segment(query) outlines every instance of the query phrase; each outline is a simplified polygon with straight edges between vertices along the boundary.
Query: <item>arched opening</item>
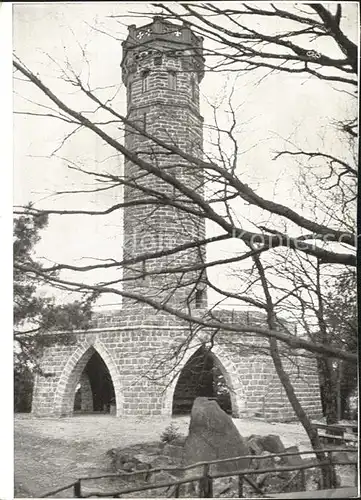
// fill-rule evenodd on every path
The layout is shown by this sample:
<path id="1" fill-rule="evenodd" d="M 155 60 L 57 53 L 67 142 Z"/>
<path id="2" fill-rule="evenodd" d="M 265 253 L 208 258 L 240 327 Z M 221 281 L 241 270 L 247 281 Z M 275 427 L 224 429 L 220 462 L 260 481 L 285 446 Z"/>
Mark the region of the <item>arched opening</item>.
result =
<path id="1" fill-rule="evenodd" d="M 115 393 L 113 383 L 108 368 L 99 354 L 95 350 L 86 364 L 75 390 L 74 405 L 74 412 L 88 413 L 92 412 L 115 413 Z"/>
<path id="2" fill-rule="evenodd" d="M 82 411 L 88 413 L 96 411 L 108 412 L 121 417 L 123 410 L 123 403 L 121 378 L 117 367 L 111 355 L 103 344 L 97 340 L 92 345 L 86 339 L 73 353 L 69 358 L 63 370 L 58 382 L 54 398 L 54 415 L 61 416 L 71 416 L 76 411 Z"/>
<path id="3" fill-rule="evenodd" d="M 148 70 L 144 70 L 142 74 L 142 91 L 143 93 L 148 91 L 149 89 L 149 81 L 150 71 Z"/>
<path id="4" fill-rule="evenodd" d="M 190 413 L 195 398 L 201 396 L 210 398 L 216 400 L 222 409 L 232 415 L 232 407 L 230 391 L 220 364 L 215 355 L 202 345 L 190 358 L 183 368 L 180 374 L 174 391 L 172 413 L 174 415 L 185 414 Z"/>
<path id="5" fill-rule="evenodd" d="M 168 71 L 168 88 L 171 90 L 177 90 L 177 75 L 175 71 Z"/>

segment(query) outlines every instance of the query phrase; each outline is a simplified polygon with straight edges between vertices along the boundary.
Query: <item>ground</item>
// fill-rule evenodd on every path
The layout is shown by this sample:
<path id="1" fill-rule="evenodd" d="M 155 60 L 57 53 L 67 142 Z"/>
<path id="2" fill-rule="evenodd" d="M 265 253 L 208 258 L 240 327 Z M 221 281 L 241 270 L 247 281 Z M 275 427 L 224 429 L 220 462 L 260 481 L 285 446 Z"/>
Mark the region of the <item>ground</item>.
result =
<path id="1" fill-rule="evenodd" d="M 91 415 L 57 419 L 34 418 L 29 414 L 16 414 L 15 419 L 15 497 L 36 497 L 71 482 L 77 478 L 107 472 L 109 465 L 109 460 L 105 454 L 110 448 L 122 447 L 159 440 L 162 433 L 172 422 L 182 434 L 187 434 L 190 417 L 162 418 L 118 418 L 107 415 Z M 233 419 L 241 434 L 246 437 L 252 434 L 278 434 L 286 447 L 296 445 L 303 451 L 309 449 L 309 443 L 304 430 L 298 423 L 266 423 L 259 419 Z M 61 494 L 61 497 L 72 496 L 68 494 Z"/>

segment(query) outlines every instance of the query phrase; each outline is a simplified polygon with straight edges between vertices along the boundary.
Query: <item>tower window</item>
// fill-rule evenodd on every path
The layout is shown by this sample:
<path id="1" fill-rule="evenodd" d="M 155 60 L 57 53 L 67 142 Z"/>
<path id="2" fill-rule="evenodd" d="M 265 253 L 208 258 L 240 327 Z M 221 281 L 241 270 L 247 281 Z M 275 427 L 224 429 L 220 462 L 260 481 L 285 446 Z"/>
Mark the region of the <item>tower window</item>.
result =
<path id="1" fill-rule="evenodd" d="M 194 103 L 196 100 L 196 95 L 195 80 L 193 76 L 191 79 L 191 98 Z"/>
<path id="2" fill-rule="evenodd" d="M 146 262 L 144 259 L 142 262 L 142 277 L 143 281 L 145 279 L 146 269 Z"/>
<path id="3" fill-rule="evenodd" d="M 142 126 L 143 124 L 143 130 L 146 131 L 147 121 L 147 116 L 145 112 L 143 115 L 143 121 Z"/>
<path id="4" fill-rule="evenodd" d="M 130 82 L 128 87 L 128 91 L 129 101 L 131 101 L 132 97 L 132 86 L 133 86 L 132 82 Z"/>
<path id="5" fill-rule="evenodd" d="M 142 92 L 145 92 L 149 90 L 149 81 L 150 71 L 148 70 L 144 71 L 143 70 L 142 77 Z"/>
<path id="6" fill-rule="evenodd" d="M 154 57 L 154 65 L 158 66 L 162 64 L 162 57 L 161 55 L 159 56 Z"/>
<path id="7" fill-rule="evenodd" d="M 203 290 L 197 290 L 195 294 L 195 308 L 198 309 L 202 307 L 203 303 Z"/>
<path id="8" fill-rule="evenodd" d="M 174 71 L 169 71 L 168 74 L 168 88 L 172 90 L 176 90 L 177 88 L 177 79 L 176 72 Z"/>

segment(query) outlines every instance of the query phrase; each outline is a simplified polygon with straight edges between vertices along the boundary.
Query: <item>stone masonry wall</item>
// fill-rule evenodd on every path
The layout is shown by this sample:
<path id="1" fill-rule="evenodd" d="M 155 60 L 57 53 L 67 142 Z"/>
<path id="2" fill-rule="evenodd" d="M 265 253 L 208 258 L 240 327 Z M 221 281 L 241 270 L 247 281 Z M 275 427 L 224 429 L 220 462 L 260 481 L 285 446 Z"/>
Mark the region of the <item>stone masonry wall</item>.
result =
<path id="1" fill-rule="evenodd" d="M 95 350 L 101 356 L 110 373 L 115 391 L 117 416 L 151 416 L 161 415 L 170 416 L 172 412 L 174 390 L 181 370 L 189 359 L 199 348 L 199 338 L 177 358 L 175 353 L 189 333 L 184 324 L 175 320 L 168 315 L 163 316 L 146 314 L 143 323 L 132 320 L 131 312 L 122 311 L 122 315 L 109 314 L 110 324 L 107 329 L 105 316 L 99 321 L 104 325 L 101 331 L 94 329 L 86 333 L 75 334 L 76 341 L 74 345 L 49 348 L 44 352 L 42 368 L 53 375 L 49 377 L 37 377 L 33 403 L 33 413 L 40 416 L 59 416 L 72 414 L 76 387 L 80 380 L 87 362 Z M 287 401 L 269 357 L 259 354 L 242 354 L 242 350 L 235 351 L 234 345 L 216 343 L 212 350 L 230 391 L 233 415 L 237 417 L 246 416 L 258 416 L 270 420 L 289 420 L 295 417 Z M 313 417 L 321 415 L 320 398 L 316 372 L 309 369 L 312 362 L 299 359 L 298 368 L 290 367 L 296 390 L 308 414 Z M 166 376 L 162 379 L 152 380 L 163 371 L 169 371 L 171 357 L 177 362 L 177 368 L 170 376 Z M 116 327 L 113 319 L 117 319 Z"/>
<path id="2" fill-rule="evenodd" d="M 177 27 L 156 21 L 148 27 L 138 29 L 132 28 L 123 50 L 123 80 L 127 88 L 128 119 L 146 132 L 167 143 L 175 146 L 198 157 L 202 154 L 202 118 L 199 112 L 199 82 L 201 78 L 197 66 L 197 59 L 192 55 L 191 34 L 188 28 L 178 31 Z M 125 164 L 125 179 L 124 198 L 133 205 L 124 208 L 124 232 L 125 236 L 124 255 L 129 258 L 169 249 L 205 238 L 205 219 L 179 209 L 180 205 L 192 207 L 190 201 L 177 187 L 127 160 Z M 166 255 L 127 266 L 124 270 L 124 290 L 160 300 L 166 296 L 169 304 L 185 307 L 195 288 L 202 289 L 199 272 L 174 272 L 201 262 L 205 257 L 204 249 L 187 249 L 174 255 Z M 138 131 L 127 125 L 125 136 L 125 146 L 140 158 L 152 164 L 199 194 L 203 193 L 203 174 L 199 167 L 164 149 Z M 165 204 L 157 203 L 157 193 L 165 196 L 172 201 Z M 125 298 L 123 302 L 125 308 L 136 308 L 138 304 Z M 174 201 L 178 206 L 171 206 Z M 203 302 L 206 300 L 204 291 Z"/>

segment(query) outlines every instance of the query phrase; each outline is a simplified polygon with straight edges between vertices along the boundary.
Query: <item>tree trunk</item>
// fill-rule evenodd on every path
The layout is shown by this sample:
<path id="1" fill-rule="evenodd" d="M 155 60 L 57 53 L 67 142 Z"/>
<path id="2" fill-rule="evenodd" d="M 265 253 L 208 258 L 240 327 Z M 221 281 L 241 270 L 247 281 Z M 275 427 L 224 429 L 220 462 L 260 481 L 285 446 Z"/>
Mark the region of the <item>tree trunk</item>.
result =
<path id="1" fill-rule="evenodd" d="M 325 453 L 322 449 L 322 446 L 317 431 L 313 428 L 310 420 L 301 405 L 294 390 L 292 383 L 287 373 L 284 369 L 276 340 L 271 338 L 269 340 L 271 356 L 278 376 L 284 388 L 290 403 L 298 419 L 303 426 L 310 440 L 313 449 L 319 462 L 327 462 L 327 458 Z M 336 486 L 336 475 L 334 467 L 331 464 L 330 466 L 321 468 L 324 489 L 335 488 Z"/>
<path id="2" fill-rule="evenodd" d="M 332 366 L 332 361 L 328 359 L 318 359 L 318 369 L 321 376 L 322 381 L 322 400 L 324 412 L 326 419 L 327 424 L 330 425 L 334 424 L 338 421 L 337 414 L 337 387 L 335 383 L 335 375 L 334 370 Z"/>
<path id="3" fill-rule="evenodd" d="M 342 362 L 339 361 L 338 364 L 337 374 L 336 387 L 336 399 L 337 415 L 337 419 L 338 423 L 342 418 L 341 399 L 341 390 L 342 370 Z"/>
<path id="4" fill-rule="evenodd" d="M 298 399 L 288 373 L 284 369 L 276 338 L 269 337 L 270 352 L 274 365 L 277 374 L 281 383 L 284 388 L 289 401 L 299 421 L 304 428 L 310 440 L 312 447 L 315 452 L 318 462 L 328 462 L 327 458 L 320 441 L 317 430 L 312 426 L 311 422 Z M 277 330 L 277 323 L 272 298 L 269 290 L 264 268 L 259 257 L 255 255 L 253 259 L 258 270 L 266 300 L 267 308 L 267 321 L 268 325 L 271 330 Z M 322 480 L 322 485 L 323 489 L 336 488 L 336 475 L 334 467 L 331 462 L 330 465 L 321 468 Z"/>
<path id="5" fill-rule="evenodd" d="M 337 396 L 336 377 L 335 370 L 332 363 L 332 359 L 328 358 L 324 358 L 320 360 L 318 365 L 321 370 L 323 382 L 323 389 L 324 407 L 326 422 L 329 426 L 337 422 Z M 316 291 L 318 302 L 318 308 L 316 312 L 319 329 L 319 337 L 315 339 L 322 343 L 327 344 L 329 341 L 327 326 L 325 319 L 324 308 L 324 301 L 321 286 L 321 265 L 319 260 L 317 260 L 316 271 L 317 269 L 316 278 Z"/>

